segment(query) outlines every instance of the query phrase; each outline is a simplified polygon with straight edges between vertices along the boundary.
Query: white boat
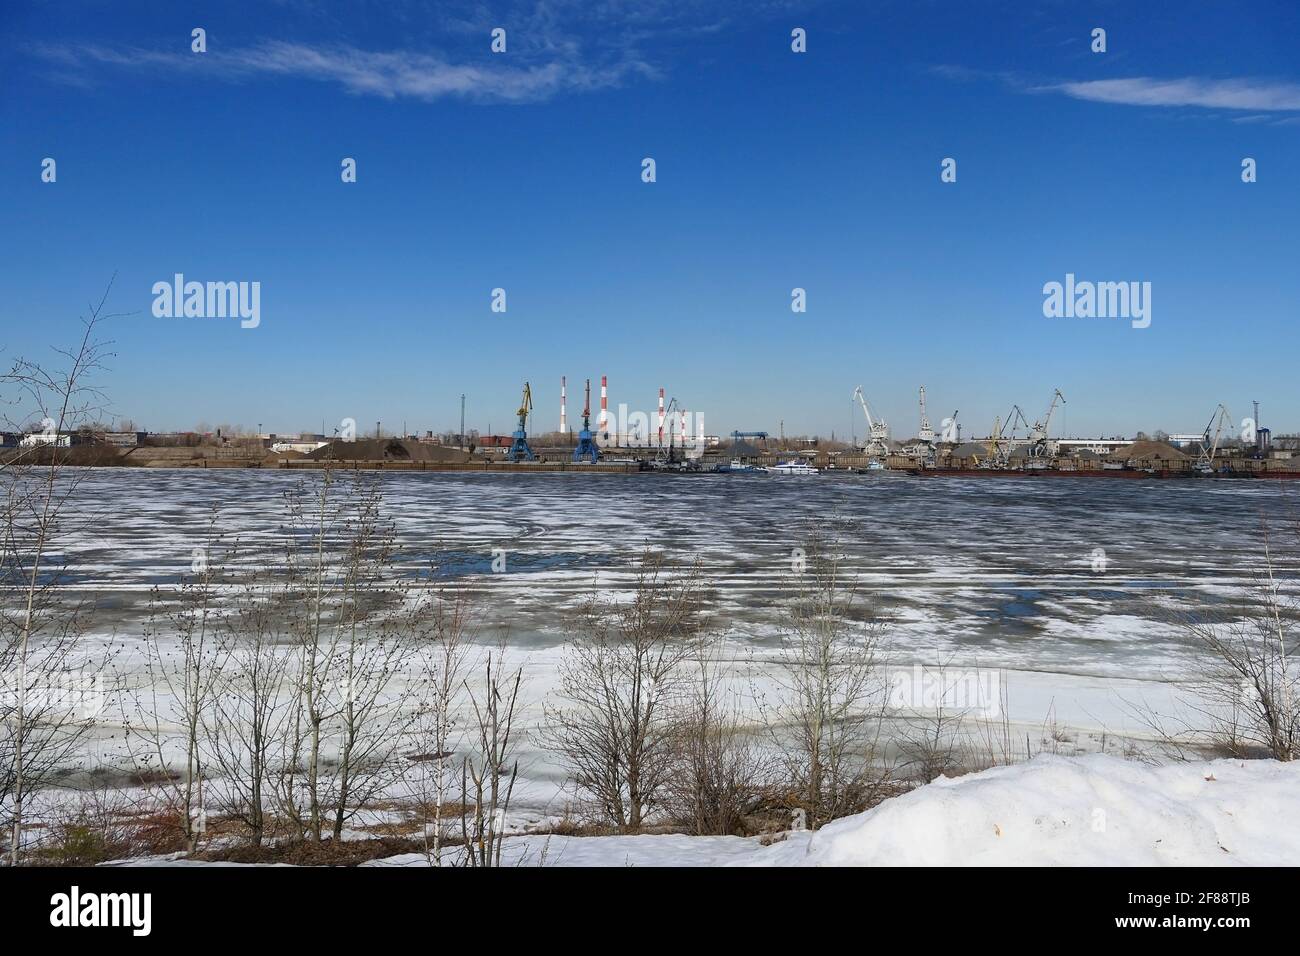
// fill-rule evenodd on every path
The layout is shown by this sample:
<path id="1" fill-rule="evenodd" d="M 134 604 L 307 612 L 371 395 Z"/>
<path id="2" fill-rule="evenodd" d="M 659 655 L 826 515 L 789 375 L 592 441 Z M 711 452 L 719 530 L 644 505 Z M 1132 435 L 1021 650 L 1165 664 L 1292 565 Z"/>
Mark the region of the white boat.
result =
<path id="1" fill-rule="evenodd" d="M 820 471 L 803 461 L 786 461 L 766 468 L 765 471 L 770 474 L 787 475 L 817 475 Z"/>
<path id="2" fill-rule="evenodd" d="M 758 473 L 761 469 L 750 463 L 744 462 L 738 458 L 733 458 L 727 466 L 718 468 L 718 470 L 725 473 Z"/>

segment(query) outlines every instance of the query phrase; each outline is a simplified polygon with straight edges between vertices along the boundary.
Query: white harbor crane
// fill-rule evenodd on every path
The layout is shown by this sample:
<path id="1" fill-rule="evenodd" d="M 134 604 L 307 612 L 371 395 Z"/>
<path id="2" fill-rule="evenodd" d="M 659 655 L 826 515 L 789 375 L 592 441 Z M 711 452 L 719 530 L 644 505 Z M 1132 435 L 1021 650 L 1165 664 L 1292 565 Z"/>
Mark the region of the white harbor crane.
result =
<path id="1" fill-rule="evenodd" d="M 1198 459 L 1194 466 L 1196 471 L 1202 474 L 1213 474 L 1215 470 L 1214 463 L 1225 424 L 1231 423 L 1232 419 L 1226 407 L 1220 402 L 1203 432 Z M 1208 450 L 1205 445 L 1211 442 L 1210 431 L 1213 426 L 1214 434 L 1211 446 Z"/>
<path id="2" fill-rule="evenodd" d="M 1029 432 L 1029 441 L 1030 445 L 1029 454 L 1033 457 L 1042 457 L 1048 453 L 1048 443 L 1051 421 L 1058 403 L 1065 404 L 1064 396 L 1058 388 L 1054 392 L 1050 406 L 1044 418 L 1034 423 Z"/>
<path id="3" fill-rule="evenodd" d="M 867 420 L 869 431 L 869 438 L 864 450 L 870 455 L 887 455 L 889 451 L 889 429 L 886 421 L 873 418 L 864 396 L 862 386 L 858 385 L 854 391 L 853 396 L 860 404 Z"/>
<path id="4" fill-rule="evenodd" d="M 935 435 L 927 415 L 925 393 L 925 386 L 921 384 L 919 392 L 920 428 L 918 434 L 918 440 L 927 445 L 933 445 L 935 440 Z"/>

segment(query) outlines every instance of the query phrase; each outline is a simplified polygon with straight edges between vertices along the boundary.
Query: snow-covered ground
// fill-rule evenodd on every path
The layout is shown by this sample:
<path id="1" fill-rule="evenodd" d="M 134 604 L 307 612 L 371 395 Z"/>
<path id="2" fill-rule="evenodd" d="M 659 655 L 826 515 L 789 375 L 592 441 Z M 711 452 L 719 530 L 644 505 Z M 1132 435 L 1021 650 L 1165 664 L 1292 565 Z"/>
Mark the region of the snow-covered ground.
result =
<path id="1" fill-rule="evenodd" d="M 528 837 L 510 841 L 508 859 L 523 865 L 592 866 L 659 865 L 842 866 L 1069 866 L 1171 866 L 1300 865 L 1300 763 L 1225 760 L 1154 766 L 1104 755 L 1075 758 L 1041 755 L 1026 763 L 935 782 L 888 801 L 868 812 L 839 820 L 814 833 L 791 833 L 784 841 L 765 847 L 757 840 L 663 836 L 583 838 Z M 383 863 L 416 862 L 409 858 L 396 858 Z"/>
<path id="2" fill-rule="evenodd" d="M 841 819 L 814 833 L 792 831 L 782 839 L 667 835 L 588 837 L 531 835 L 506 839 L 501 861 L 508 866 L 1190 866 L 1300 866 L 1300 762 L 1218 760 L 1157 766 L 1101 755 L 1071 758 L 1042 754 L 1026 763 L 938 781 L 887 801 L 865 813 Z M 378 860 L 366 865 L 420 867 L 430 865 L 420 853 Z M 136 865 L 183 864 L 183 860 L 129 861 Z"/>
<path id="3" fill-rule="evenodd" d="M 745 862 L 763 865 L 1054 865 L 1152 866 L 1300 865 L 1300 828 L 1293 825 L 1300 810 L 1300 763 L 1222 760 L 1157 766 L 1098 755 L 1074 759 L 1044 754 L 1024 764 L 990 770 L 952 780 L 942 779 L 887 802 L 864 814 L 839 820 L 810 835 L 797 835 L 779 845 L 753 854 Z"/>

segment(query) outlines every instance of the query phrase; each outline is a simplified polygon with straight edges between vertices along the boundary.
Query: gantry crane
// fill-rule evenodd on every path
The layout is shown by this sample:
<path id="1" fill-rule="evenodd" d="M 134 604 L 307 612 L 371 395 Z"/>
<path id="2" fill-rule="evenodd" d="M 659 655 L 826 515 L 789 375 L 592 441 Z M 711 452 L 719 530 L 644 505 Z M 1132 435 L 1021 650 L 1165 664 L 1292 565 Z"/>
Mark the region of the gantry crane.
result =
<path id="1" fill-rule="evenodd" d="M 535 461 L 536 457 L 528 444 L 526 431 L 527 419 L 533 408 L 530 385 L 524 382 L 521 404 L 518 410 L 518 427 L 512 436 L 512 444 L 506 456 L 506 460 L 514 462 L 527 461 Z"/>
<path id="2" fill-rule="evenodd" d="M 889 431 L 887 423 L 883 420 L 874 419 L 864 396 L 862 386 L 858 385 L 854 391 L 853 396 L 861 406 L 869 427 L 869 438 L 864 449 L 868 455 L 887 455 L 889 451 Z"/>
<path id="3" fill-rule="evenodd" d="M 600 453 L 591 433 L 589 425 L 590 411 L 590 394 L 591 388 L 590 379 L 587 379 L 583 415 L 583 425 L 578 437 L 578 443 L 572 456 L 573 462 L 581 462 L 585 459 L 589 459 L 593 464 L 599 461 Z"/>

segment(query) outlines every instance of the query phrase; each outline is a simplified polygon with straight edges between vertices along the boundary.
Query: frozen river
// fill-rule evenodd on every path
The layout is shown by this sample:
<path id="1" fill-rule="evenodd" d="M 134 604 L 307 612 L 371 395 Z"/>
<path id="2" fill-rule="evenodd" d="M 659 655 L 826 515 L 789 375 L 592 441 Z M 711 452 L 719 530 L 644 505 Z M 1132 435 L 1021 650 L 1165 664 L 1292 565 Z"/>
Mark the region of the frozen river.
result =
<path id="1" fill-rule="evenodd" d="M 399 572 L 417 586 L 450 584 L 479 592 L 482 636 L 507 628 L 510 656 L 526 675 L 520 721 L 529 728 L 517 805 L 532 822 L 553 814 L 568 801 L 565 771 L 530 735 L 546 721 L 543 705 L 555 691 L 571 611 L 589 596 L 632 586 L 636 560 L 647 547 L 703 569 L 712 631 L 725 637 L 724 660 L 746 709 L 773 689 L 771 658 L 781 642 L 783 602 L 793 593 L 792 557 L 810 523 L 836 532 L 860 591 L 876 605 L 890 677 L 941 664 L 995 678 L 1011 739 L 1036 749 L 1054 746 L 1057 726 L 1068 729 L 1068 747 L 1082 752 L 1149 737 L 1149 725 L 1134 713 L 1138 701 L 1167 716 L 1180 700 L 1198 650 L 1174 618 L 1203 603 L 1230 607 L 1252 595 L 1263 558 L 1262 523 L 1267 522 L 1283 588 L 1296 594 L 1296 520 L 1287 484 L 1243 481 L 1133 481 L 1086 479 L 920 479 L 902 475 L 796 477 L 433 473 L 377 472 L 387 514 L 395 520 Z M 89 646 L 101 640 L 123 648 L 114 663 L 130 684 L 150 693 L 140 655 L 152 589 L 168 590 L 187 575 L 212 521 L 256 562 L 274 570 L 286 527 L 285 495 L 319 472 L 142 469 L 84 472 L 63 537 L 69 596 L 93 600 Z M 118 719 L 109 707 L 88 743 L 87 764 L 125 766 Z"/>
<path id="2" fill-rule="evenodd" d="M 388 513 L 396 520 L 401 568 L 412 576 L 436 574 L 482 591 L 487 624 L 509 626 L 512 642 L 538 652 L 563 642 L 566 613 L 599 583 L 602 588 L 624 586 L 642 548 L 661 549 L 677 562 L 699 561 L 710 583 L 713 619 L 736 643 L 771 647 L 780 631 L 776 605 L 788 590 L 793 554 L 809 521 L 837 528 L 861 588 L 875 600 L 898 662 L 948 660 L 965 664 L 1096 677 L 1160 678 L 1177 669 L 1189 646 L 1169 617 L 1192 600 L 1221 601 L 1243 592 L 1262 563 L 1261 521 L 1269 523 L 1276 551 L 1295 558 L 1294 510 L 1286 483 L 1239 481 L 1111 481 L 1096 479 L 919 479 L 898 475 L 840 477 L 527 475 L 378 472 Z M 79 489 L 79 509 L 89 518 L 65 557 L 73 569 L 69 586 L 94 596 L 101 609 L 96 623 L 129 635 L 139 628 L 149 589 L 177 582 L 204 541 L 213 507 L 222 529 L 273 561 L 284 518 L 283 493 L 316 474 L 278 471 L 115 470 L 91 472 Z M 504 553 L 504 573 L 492 572 L 494 549 Z"/>

